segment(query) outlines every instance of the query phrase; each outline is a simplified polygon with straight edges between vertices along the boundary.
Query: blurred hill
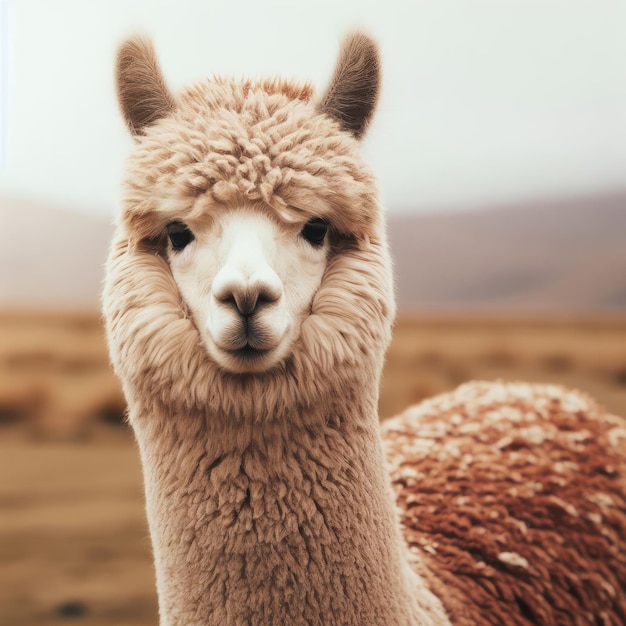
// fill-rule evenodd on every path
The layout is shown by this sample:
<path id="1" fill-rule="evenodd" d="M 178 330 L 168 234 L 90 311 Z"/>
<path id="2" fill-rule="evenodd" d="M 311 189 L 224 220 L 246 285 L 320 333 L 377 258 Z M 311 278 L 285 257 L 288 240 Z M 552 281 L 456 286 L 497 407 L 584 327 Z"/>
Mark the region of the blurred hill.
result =
<path id="1" fill-rule="evenodd" d="M 0 198 L 0 221 L 4 234 L 0 252 L 0 307 L 17 309 L 48 308 L 71 310 L 78 308 L 92 310 L 99 306 L 99 295 L 102 287 L 103 269 L 113 231 L 112 221 L 85 213 L 72 212 L 49 206 L 26 201 Z"/>
<path id="2" fill-rule="evenodd" d="M 626 309 L 626 192 L 589 198 L 538 203 L 451 214 L 390 217 L 389 232 L 395 265 L 400 305 L 446 311 L 452 309 L 519 313 L 608 312 Z"/>
<path id="3" fill-rule="evenodd" d="M 603 196 L 454 213 L 403 215 L 389 214 L 389 234 L 395 259 L 399 302 L 403 308 L 530 313 L 596 312 L 626 310 L 626 192 Z M 0 199 L 0 218 L 5 234 L 0 251 L 0 306 L 7 308 L 45 307 L 66 309 L 95 308 L 98 304 L 104 264 L 113 227 L 108 219 L 21 201 Z"/>

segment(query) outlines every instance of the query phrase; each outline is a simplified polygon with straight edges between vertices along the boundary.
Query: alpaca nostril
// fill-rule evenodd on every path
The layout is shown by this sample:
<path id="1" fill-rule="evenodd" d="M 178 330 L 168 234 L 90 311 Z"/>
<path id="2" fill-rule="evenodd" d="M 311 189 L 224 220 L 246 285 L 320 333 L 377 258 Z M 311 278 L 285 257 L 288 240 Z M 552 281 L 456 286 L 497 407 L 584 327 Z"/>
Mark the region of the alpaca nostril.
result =
<path id="1" fill-rule="evenodd" d="M 273 289 L 269 287 L 263 287 L 258 291 L 257 300 L 257 309 L 264 305 L 271 304 L 278 301 L 282 295 L 280 291 Z"/>
<path id="2" fill-rule="evenodd" d="M 234 294 L 231 292 L 220 293 L 220 294 L 216 296 L 217 301 L 223 304 L 229 306 L 227 307 L 238 309 L 238 305 L 235 298 Z"/>

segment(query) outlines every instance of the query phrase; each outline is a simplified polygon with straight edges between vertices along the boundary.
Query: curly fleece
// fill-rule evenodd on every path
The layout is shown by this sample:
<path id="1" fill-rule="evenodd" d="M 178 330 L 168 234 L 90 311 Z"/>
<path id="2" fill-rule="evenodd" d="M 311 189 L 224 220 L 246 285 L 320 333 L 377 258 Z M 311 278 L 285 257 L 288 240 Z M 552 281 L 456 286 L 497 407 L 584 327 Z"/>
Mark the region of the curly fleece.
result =
<path id="1" fill-rule="evenodd" d="M 311 87 L 277 81 L 241 82 L 216 80 L 200 83 L 171 98 L 161 99 L 166 116 L 141 129 L 124 184 L 122 213 L 107 265 L 104 307 L 111 357 L 128 399 L 130 420 L 138 442 L 144 469 L 147 511 L 154 551 L 162 625 L 299 624 L 349 625 L 434 624 L 446 619 L 440 604 L 411 571 L 404 557 L 378 430 L 377 404 L 380 375 L 395 313 L 389 255 L 374 179 L 359 155 L 359 141 L 313 102 Z M 244 204 L 272 214 L 276 220 L 290 220 L 299 215 L 322 217 L 332 225 L 332 250 L 325 275 L 289 357 L 269 373 L 229 375 L 210 359 L 175 284 L 159 242 L 169 220 L 210 220 L 213 207 L 236 207 Z"/>

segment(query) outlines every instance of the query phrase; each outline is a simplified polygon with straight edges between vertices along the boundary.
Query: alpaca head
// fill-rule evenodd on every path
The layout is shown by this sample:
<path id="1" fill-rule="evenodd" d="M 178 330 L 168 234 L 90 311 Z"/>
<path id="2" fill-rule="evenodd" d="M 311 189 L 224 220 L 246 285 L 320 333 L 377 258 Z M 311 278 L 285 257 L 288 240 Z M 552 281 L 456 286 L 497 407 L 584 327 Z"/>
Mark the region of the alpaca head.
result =
<path id="1" fill-rule="evenodd" d="M 352 361 L 378 346 L 386 347 L 386 338 L 365 349 L 372 327 L 384 326 L 383 337 L 393 313 L 386 245 L 374 179 L 360 156 L 359 142 L 373 115 L 379 88 L 378 49 L 368 37 L 357 33 L 346 39 L 329 86 L 323 96 L 315 99 L 310 85 L 278 80 L 234 81 L 217 78 L 196 84 L 173 96 L 162 76 L 150 41 L 133 37 L 121 46 L 117 60 L 117 90 L 124 118 L 136 141 L 124 182 L 119 240 L 130 263 L 124 271 L 111 260 L 105 299 L 105 317 L 108 300 L 120 304 L 119 316 L 129 318 L 143 307 L 145 321 L 164 307 L 193 322 L 195 337 L 194 354 L 202 347 L 202 356 L 188 354 L 190 361 L 206 361 L 224 377 L 276 375 L 277 368 L 301 377 L 313 369 Z M 115 276 L 135 271 L 138 284 L 122 286 Z M 118 345 L 109 322 L 109 334 L 114 364 Z M 152 359 L 141 371 L 157 367 Z M 162 357 L 165 329 L 158 352 Z M 186 345 L 179 336 L 179 349 Z M 147 291 L 142 299 L 136 291 Z"/>

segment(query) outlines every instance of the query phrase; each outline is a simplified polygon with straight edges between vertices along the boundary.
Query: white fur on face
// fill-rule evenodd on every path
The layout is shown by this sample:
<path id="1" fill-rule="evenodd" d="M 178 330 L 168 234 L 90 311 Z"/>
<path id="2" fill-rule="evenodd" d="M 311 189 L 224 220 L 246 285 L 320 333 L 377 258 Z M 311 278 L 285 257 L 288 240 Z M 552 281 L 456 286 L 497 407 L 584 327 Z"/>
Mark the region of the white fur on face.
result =
<path id="1" fill-rule="evenodd" d="M 265 214 L 248 209 L 219 212 L 209 226 L 198 227 L 188 224 L 195 238 L 183 250 L 175 251 L 169 245 L 168 255 L 172 272 L 181 294 L 192 313 L 210 356 L 225 369 L 237 373 L 266 371 L 287 357 L 294 342 L 299 337 L 301 324 L 309 313 L 312 300 L 321 282 L 327 264 L 328 248 L 327 240 L 320 246 L 314 246 L 300 235 L 303 224 L 280 224 Z"/>

